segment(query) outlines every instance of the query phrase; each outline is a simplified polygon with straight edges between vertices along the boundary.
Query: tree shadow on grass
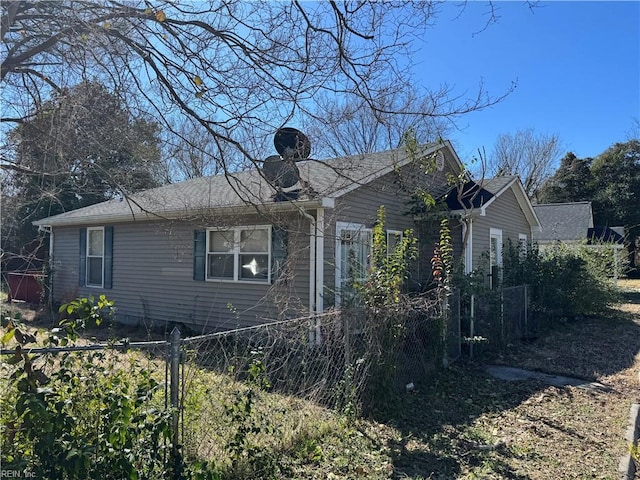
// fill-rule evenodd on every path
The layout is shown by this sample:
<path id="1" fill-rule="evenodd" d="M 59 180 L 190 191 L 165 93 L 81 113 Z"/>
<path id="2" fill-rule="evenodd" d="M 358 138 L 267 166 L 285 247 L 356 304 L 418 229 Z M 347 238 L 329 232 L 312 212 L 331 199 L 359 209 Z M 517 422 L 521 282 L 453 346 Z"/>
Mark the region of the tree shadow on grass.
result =
<path id="1" fill-rule="evenodd" d="M 637 355 L 640 350 L 640 316 L 612 308 L 607 315 L 588 317 L 569 322 L 559 323 L 541 335 L 535 342 L 528 344 L 519 343 L 510 346 L 501 354 L 486 360 L 491 362 L 554 374 L 569 376 L 592 381 L 601 380 L 605 377 L 616 374 L 633 366 Z"/>
<path id="2" fill-rule="evenodd" d="M 640 318 L 638 314 L 612 309 L 609 314 L 556 325 L 532 343 L 519 343 L 512 345 L 500 355 L 476 359 L 476 363 L 460 362 L 450 368 L 435 373 L 422 384 L 416 381 L 416 392 L 400 396 L 389 411 L 375 413 L 376 420 L 394 427 L 401 432 L 401 440 L 392 441 L 391 449 L 396 478 L 455 479 L 473 472 L 478 478 L 505 478 L 523 480 L 531 478 L 525 473 L 514 471 L 514 465 L 530 459 L 533 453 L 520 450 L 517 444 L 502 444 L 490 427 L 476 420 L 483 415 L 508 411 L 531 399 L 549 386 L 538 381 L 507 382 L 490 377 L 480 366 L 482 362 L 500 363 L 555 374 L 600 381 L 631 368 L 640 349 Z M 528 420 L 538 428 L 559 431 L 571 441 L 585 442 L 580 433 L 548 418 L 538 417 Z"/>
<path id="3" fill-rule="evenodd" d="M 624 303 L 640 305 L 640 289 L 639 291 L 631 290 L 624 290 L 620 293 L 622 300 L 623 304 Z"/>
<path id="4" fill-rule="evenodd" d="M 503 411 L 516 407 L 545 386 L 537 382 L 504 382 L 488 376 L 483 370 L 471 364 L 461 363 L 433 375 L 430 382 L 418 387 L 415 392 L 400 397 L 391 411 L 377 413 L 377 420 L 393 427 L 401 432 L 401 440 L 392 441 L 390 446 L 394 467 L 394 478 L 405 478 L 454 479 L 471 470 L 482 478 L 508 478 L 518 480 L 526 480 L 530 477 L 515 472 L 509 464 L 509 459 L 520 454 L 494 436 L 489 427 L 485 428 L 474 424 L 475 419 L 484 414 Z M 495 476 L 491 477 L 482 476 L 490 473 Z"/>

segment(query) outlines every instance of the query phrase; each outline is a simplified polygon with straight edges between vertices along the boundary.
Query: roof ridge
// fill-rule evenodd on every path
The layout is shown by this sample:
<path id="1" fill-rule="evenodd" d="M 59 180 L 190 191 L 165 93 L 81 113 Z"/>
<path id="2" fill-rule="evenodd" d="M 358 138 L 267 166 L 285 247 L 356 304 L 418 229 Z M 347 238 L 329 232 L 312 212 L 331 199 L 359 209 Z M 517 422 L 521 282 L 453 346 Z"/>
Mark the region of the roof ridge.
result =
<path id="1" fill-rule="evenodd" d="M 534 204 L 534 207 L 543 206 L 547 206 L 568 205 L 589 204 L 593 203 L 590 201 L 579 201 L 577 202 L 564 202 L 552 203 Z"/>

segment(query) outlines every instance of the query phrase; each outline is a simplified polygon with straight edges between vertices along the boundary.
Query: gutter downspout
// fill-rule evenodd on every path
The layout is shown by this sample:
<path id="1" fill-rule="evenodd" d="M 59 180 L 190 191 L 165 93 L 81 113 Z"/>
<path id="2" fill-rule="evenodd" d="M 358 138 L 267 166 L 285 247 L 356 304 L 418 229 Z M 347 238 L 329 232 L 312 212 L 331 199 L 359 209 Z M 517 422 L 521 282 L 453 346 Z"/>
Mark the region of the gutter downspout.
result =
<path id="1" fill-rule="evenodd" d="M 303 216 L 308 219 L 310 223 L 310 240 L 309 244 L 310 248 L 309 271 L 309 310 L 314 313 L 316 309 L 315 302 L 315 268 L 316 246 L 316 219 L 311 215 L 305 211 L 302 211 Z"/>
<path id="2" fill-rule="evenodd" d="M 49 256 L 50 260 L 53 256 L 53 234 L 52 227 L 47 225 L 39 225 L 38 228 L 38 232 L 42 232 L 46 233 L 50 235 Z"/>
<path id="3" fill-rule="evenodd" d="M 325 209 L 321 207 L 317 209 L 316 228 L 316 260 L 315 277 L 316 282 L 315 295 L 315 303 L 316 313 L 324 313 L 324 298 L 323 294 L 324 276 L 324 239 L 325 217 Z"/>
<path id="4" fill-rule="evenodd" d="M 473 270 L 473 245 L 472 241 L 473 237 L 473 220 L 471 216 L 464 216 L 459 219 L 462 226 L 462 242 L 464 261 L 464 273 L 467 274 Z"/>
<path id="5" fill-rule="evenodd" d="M 43 232 L 49 235 L 49 247 L 48 270 L 49 274 L 47 280 L 46 280 L 49 291 L 48 299 L 49 307 L 52 308 L 53 296 L 53 269 L 52 269 L 54 254 L 54 234 L 51 226 L 47 225 L 38 225 L 38 232 Z"/>

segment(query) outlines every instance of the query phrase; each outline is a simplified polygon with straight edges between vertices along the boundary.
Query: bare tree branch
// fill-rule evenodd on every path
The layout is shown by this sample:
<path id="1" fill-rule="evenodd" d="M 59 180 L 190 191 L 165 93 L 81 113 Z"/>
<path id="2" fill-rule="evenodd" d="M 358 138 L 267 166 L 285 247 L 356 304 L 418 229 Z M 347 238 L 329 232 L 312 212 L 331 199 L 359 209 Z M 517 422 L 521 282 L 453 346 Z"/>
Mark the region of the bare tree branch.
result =
<path id="1" fill-rule="evenodd" d="M 2 113 L 5 121 L 29 117 L 54 93 L 87 80 L 100 82 L 123 98 L 129 107 L 151 115 L 170 133 L 180 134 L 175 128 L 185 116 L 199 124 L 221 149 L 211 154 L 220 160 L 222 170 L 232 172 L 238 162 L 228 166 L 224 160 L 230 146 L 246 159 L 241 165 L 258 165 L 265 152 L 246 149 L 246 140 L 251 134 L 259 145 L 278 128 L 293 119 L 323 119 L 322 98 L 340 96 L 372 110 L 379 119 L 400 113 L 415 117 L 448 119 L 495 104 L 509 91 L 495 97 L 487 95 L 482 85 L 474 95 L 457 95 L 448 87 L 424 92 L 425 101 L 404 105 L 401 113 L 392 103 L 380 101 L 393 88 L 402 90 L 409 81 L 408 65 L 399 61 L 408 58 L 412 44 L 436 18 L 438 2 L 278 2 L 256 3 L 233 0 L 187 3 L 169 0 L 155 2 L 102 0 L 33 1 L 2 2 L 2 53 L 0 83 L 11 108 Z"/>
<path id="2" fill-rule="evenodd" d="M 557 134 L 536 134 L 533 129 L 518 131 L 514 134 L 504 134 L 499 136 L 495 144 L 490 166 L 492 175 L 520 175 L 525 191 L 530 198 L 534 198 L 542 185 L 554 172 L 561 153 L 561 142 Z"/>

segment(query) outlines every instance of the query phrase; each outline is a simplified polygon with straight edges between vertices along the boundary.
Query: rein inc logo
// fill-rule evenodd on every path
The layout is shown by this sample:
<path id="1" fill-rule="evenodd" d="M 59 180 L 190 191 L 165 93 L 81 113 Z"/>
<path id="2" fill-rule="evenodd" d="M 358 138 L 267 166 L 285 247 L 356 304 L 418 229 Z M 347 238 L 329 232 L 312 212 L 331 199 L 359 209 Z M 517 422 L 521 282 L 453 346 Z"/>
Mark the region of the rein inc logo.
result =
<path id="1" fill-rule="evenodd" d="M 28 469 L 22 470 L 8 470 L 0 469 L 0 479 L 5 478 L 31 479 L 36 479 L 36 474 Z"/>

